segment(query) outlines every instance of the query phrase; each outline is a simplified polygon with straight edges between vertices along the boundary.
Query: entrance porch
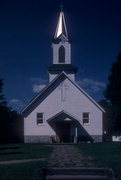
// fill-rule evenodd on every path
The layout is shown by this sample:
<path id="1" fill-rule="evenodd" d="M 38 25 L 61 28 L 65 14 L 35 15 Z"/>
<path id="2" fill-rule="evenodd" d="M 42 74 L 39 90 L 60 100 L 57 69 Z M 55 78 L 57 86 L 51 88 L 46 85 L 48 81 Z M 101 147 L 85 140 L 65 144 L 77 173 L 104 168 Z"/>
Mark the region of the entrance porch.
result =
<path id="1" fill-rule="evenodd" d="M 55 134 L 53 141 L 53 142 L 60 143 L 76 143 L 82 141 L 93 141 L 93 139 L 91 137 L 82 126 L 79 120 L 73 116 L 68 113 L 64 111 L 61 112 L 52 117 L 47 120 L 48 123 L 51 127 L 54 130 Z"/>

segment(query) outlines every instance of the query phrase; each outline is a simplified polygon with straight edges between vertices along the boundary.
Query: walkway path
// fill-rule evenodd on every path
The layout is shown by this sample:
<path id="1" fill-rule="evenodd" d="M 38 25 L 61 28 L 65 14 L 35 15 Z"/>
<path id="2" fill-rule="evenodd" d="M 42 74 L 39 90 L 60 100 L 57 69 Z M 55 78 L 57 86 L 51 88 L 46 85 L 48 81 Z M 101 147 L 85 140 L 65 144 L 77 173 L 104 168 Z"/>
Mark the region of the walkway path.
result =
<path id="1" fill-rule="evenodd" d="M 89 157 L 82 155 L 77 147 L 73 145 L 57 145 L 53 146 L 54 148 L 54 149 L 49 159 L 48 160 L 48 165 L 51 167 L 88 167 L 93 165 L 90 163 L 91 157 Z"/>
<path id="2" fill-rule="evenodd" d="M 91 157 L 89 157 L 82 155 L 77 147 L 73 145 L 53 145 L 54 150 L 53 151 L 48 159 L 44 158 L 32 159 L 13 160 L 5 161 L 0 161 L 0 165 L 10 164 L 23 163 L 39 161 L 48 161 L 48 166 L 51 167 L 85 167 L 92 166 L 91 162 L 90 164 Z"/>

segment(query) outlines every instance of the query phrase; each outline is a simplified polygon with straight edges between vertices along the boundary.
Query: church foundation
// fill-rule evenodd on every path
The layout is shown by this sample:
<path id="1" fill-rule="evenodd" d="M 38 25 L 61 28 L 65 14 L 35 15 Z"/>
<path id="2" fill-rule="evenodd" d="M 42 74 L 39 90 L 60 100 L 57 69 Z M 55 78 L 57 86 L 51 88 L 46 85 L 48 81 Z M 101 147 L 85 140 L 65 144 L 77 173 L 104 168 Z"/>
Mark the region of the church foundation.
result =
<path id="1" fill-rule="evenodd" d="M 24 143 L 52 143 L 52 140 L 50 136 L 24 136 Z"/>
<path id="2" fill-rule="evenodd" d="M 94 142 L 102 142 L 103 140 L 103 136 L 101 135 L 91 135 L 92 139 L 93 137 Z"/>

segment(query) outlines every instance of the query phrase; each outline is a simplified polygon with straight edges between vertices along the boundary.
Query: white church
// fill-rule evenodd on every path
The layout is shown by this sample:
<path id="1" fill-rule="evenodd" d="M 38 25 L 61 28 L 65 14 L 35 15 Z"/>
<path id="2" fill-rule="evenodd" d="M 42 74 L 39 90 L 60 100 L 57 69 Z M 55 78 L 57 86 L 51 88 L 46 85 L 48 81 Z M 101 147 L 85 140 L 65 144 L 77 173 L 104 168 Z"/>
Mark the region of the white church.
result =
<path id="1" fill-rule="evenodd" d="M 68 35 L 65 20 L 64 14 L 61 10 L 59 17 L 57 26 L 54 38 L 52 43 L 53 51 L 53 62 L 52 66 L 48 68 L 49 80 L 49 84 L 23 109 L 22 113 L 24 117 L 24 143 L 39 143 L 43 142 L 46 143 L 51 142 L 58 143 L 62 143 L 69 142 L 67 143 L 80 142 L 102 142 L 103 138 L 103 116 L 104 110 L 75 82 L 75 78 L 77 69 L 71 64 L 71 44 Z"/>

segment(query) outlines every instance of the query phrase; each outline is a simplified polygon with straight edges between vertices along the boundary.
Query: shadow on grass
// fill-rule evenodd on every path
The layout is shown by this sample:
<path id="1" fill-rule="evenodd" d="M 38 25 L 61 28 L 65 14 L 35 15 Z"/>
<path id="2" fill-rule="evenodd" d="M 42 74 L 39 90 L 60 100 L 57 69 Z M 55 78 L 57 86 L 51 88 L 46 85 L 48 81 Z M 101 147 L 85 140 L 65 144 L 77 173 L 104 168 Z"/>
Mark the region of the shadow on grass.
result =
<path id="1" fill-rule="evenodd" d="M 47 158 L 52 151 L 52 146 L 45 144 L 47 145 L 43 144 L 7 144 L 3 145 L 4 144 L 0 145 L 0 161 L 18 160 L 25 159 L 32 159 L 43 158 Z"/>
<path id="2" fill-rule="evenodd" d="M 47 164 L 46 162 L 31 162 L 27 163 L 23 163 L 17 164 L 7 165 L 1 166 L 0 164 L 0 179 L 3 180 L 9 180 L 7 179 L 12 180 L 44 180 L 42 179 L 42 175 L 43 171 L 42 173 L 43 168 L 45 168 Z"/>
<path id="3" fill-rule="evenodd" d="M 12 147 L 9 146 L 7 147 L 0 147 L 0 150 L 4 150 L 13 149 L 20 149 L 20 147 L 14 146 L 10 146 Z"/>
<path id="4" fill-rule="evenodd" d="M 0 155 L 10 155 L 19 154 L 23 154 L 23 152 L 3 152 L 1 153 L 0 151 Z"/>

